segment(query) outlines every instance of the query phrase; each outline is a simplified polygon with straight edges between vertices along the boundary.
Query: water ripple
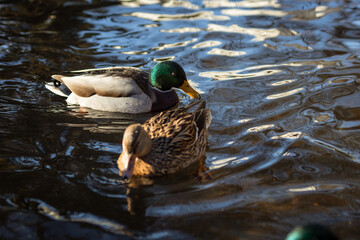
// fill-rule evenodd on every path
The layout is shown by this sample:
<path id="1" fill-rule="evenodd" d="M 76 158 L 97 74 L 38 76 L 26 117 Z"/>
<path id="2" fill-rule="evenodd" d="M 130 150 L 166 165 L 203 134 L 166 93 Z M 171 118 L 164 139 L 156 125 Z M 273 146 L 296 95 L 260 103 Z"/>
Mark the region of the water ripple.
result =
<path id="1" fill-rule="evenodd" d="M 226 16 L 216 15 L 211 11 L 200 11 L 198 12 L 186 14 L 160 14 L 144 12 L 134 12 L 126 14 L 123 15 L 128 16 L 132 16 L 140 18 L 148 19 L 154 21 L 167 21 L 180 20 L 178 19 L 185 20 L 209 20 L 222 21 L 229 20 L 230 18 Z"/>
<path id="2" fill-rule="evenodd" d="M 358 235 L 360 199 L 357 179 L 360 173 L 360 116 L 359 35 L 358 4 L 355 0 L 338 1 L 214 0 L 162 1 L 158 0 L 104 1 L 7 1 L 0 4 L 0 141 L 0 201 L 1 237 L 17 240 L 26 236 L 35 239 L 75 238 L 80 239 L 168 239 L 282 239 L 293 226 L 315 221 L 324 223 L 336 231 L 340 239 L 352 239 Z M 130 123 L 142 123 L 154 113 L 135 115 L 103 112 L 67 105 L 64 99 L 53 95 L 45 89 L 43 83 L 50 80 L 50 75 L 81 69 L 124 65 L 150 70 L 156 62 L 173 59 L 183 66 L 188 78 L 197 85 L 214 117 L 210 129 L 205 166 L 207 175 L 199 178 L 197 165 L 173 175 L 160 178 L 136 178 L 129 184 L 122 181 L 115 163 L 122 149 L 121 143 L 124 130 Z M 178 92 L 181 107 L 191 101 L 184 93 Z"/>

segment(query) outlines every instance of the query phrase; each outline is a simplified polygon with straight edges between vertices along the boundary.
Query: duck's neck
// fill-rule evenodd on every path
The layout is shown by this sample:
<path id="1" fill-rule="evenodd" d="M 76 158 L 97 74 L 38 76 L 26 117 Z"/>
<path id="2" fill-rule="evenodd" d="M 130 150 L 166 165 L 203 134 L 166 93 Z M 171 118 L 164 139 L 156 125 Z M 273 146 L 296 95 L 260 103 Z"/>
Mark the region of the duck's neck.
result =
<path id="1" fill-rule="evenodd" d="M 174 106 L 179 100 L 176 92 L 172 89 L 168 91 L 161 91 L 157 89 L 154 91 L 155 95 L 155 102 L 153 103 L 151 111 L 159 111 L 167 109 Z"/>

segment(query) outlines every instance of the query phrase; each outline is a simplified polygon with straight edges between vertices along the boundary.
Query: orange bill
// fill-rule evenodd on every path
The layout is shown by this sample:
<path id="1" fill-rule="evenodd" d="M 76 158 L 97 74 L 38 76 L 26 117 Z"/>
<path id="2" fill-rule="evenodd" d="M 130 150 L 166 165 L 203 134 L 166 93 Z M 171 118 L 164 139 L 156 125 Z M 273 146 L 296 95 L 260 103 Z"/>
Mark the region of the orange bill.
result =
<path id="1" fill-rule="evenodd" d="M 187 80 L 186 79 L 181 87 L 180 85 L 180 89 L 182 90 L 191 97 L 193 98 L 200 99 L 200 95 L 196 90 L 192 88 Z"/>

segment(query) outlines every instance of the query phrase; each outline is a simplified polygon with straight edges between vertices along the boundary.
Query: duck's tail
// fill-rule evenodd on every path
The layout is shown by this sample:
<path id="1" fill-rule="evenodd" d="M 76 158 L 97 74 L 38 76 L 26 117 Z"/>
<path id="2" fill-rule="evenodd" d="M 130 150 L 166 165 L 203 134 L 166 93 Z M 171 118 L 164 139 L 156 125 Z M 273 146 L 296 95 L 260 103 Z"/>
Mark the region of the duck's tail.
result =
<path id="1" fill-rule="evenodd" d="M 206 104 L 205 101 L 202 101 L 195 112 L 195 122 L 200 131 L 203 129 L 208 129 L 210 125 L 212 118 L 210 109 L 206 108 Z"/>
<path id="2" fill-rule="evenodd" d="M 58 95 L 63 97 L 67 97 L 71 94 L 71 90 L 64 84 L 63 83 L 61 79 L 64 76 L 58 75 L 53 75 L 52 78 L 53 78 L 53 82 L 45 83 L 45 87 L 52 92 Z"/>

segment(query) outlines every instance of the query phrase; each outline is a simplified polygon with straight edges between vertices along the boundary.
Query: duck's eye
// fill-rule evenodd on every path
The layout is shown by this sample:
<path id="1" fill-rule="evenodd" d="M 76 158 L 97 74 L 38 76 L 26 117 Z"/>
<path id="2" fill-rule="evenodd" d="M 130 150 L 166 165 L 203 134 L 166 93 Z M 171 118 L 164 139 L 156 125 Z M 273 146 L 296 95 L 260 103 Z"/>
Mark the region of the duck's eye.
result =
<path id="1" fill-rule="evenodd" d="M 175 77 L 177 75 L 173 72 L 170 74 Z"/>
<path id="2" fill-rule="evenodd" d="M 54 80 L 54 86 L 56 87 L 60 87 L 61 86 L 61 82 L 57 80 Z"/>

